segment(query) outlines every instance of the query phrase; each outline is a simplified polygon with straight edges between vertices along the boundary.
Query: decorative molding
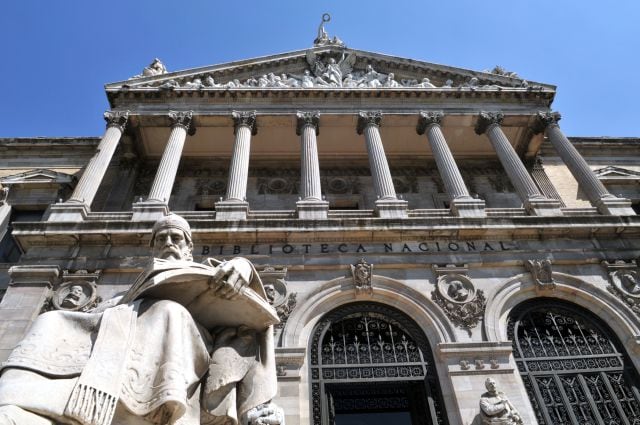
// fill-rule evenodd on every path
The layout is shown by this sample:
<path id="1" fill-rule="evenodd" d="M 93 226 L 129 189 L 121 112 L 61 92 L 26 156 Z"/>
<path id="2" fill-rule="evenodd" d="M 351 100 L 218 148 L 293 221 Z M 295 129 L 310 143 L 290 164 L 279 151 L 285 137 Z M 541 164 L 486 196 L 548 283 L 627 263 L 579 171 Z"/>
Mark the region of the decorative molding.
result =
<path id="1" fill-rule="evenodd" d="M 64 269 L 62 278 L 62 282 L 59 286 L 54 284 L 54 291 L 48 298 L 43 306 L 41 313 L 46 311 L 55 310 L 77 311 L 86 312 L 96 307 L 102 300 L 97 293 L 97 281 L 100 275 L 100 271 L 92 272 L 81 270 L 70 272 Z"/>
<path id="2" fill-rule="evenodd" d="M 183 111 L 169 111 L 168 116 L 172 127 L 178 126 L 182 127 L 187 131 L 189 135 L 195 135 L 196 129 L 193 123 L 193 111 L 181 112 Z"/>
<path id="3" fill-rule="evenodd" d="M 103 114 L 104 118 L 107 123 L 107 128 L 112 127 L 119 128 L 122 133 L 125 129 L 129 118 L 130 111 L 108 111 Z"/>
<path id="4" fill-rule="evenodd" d="M 319 135 L 319 123 L 320 113 L 317 111 L 310 112 L 306 111 L 299 111 L 296 115 L 297 119 L 296 130 L 296 135 L 302 135 L 302 130 L 305 126 L 309 125 L 314 127 L 316 135 Z"/>
<path id="5" fill-rule="evenodd" d="M 622 260 L 612 262 L 604 261 L 602 263 L 607 270 L 609 275 L 609 284 L 606 289 L 613 294 L 626 304 L 636 315 L 640 316 L 640 271 L 635 260 L 626 261 Z"/>
<path id="6" fill-rule="evenodd" d="M 491 125 L 501 125 L 503 121 L 504 117 L 503 113 L 499 112 L 489 112 L 483 111 L 479 114 L 476 125 L 474 129 L 476 134 L 480 135 L 484 134 Z"/>
<path id="7" fill-rule="evenodd" d="M 373 269 L 373 265 L 369 263 L 362 257 L 357 263 L 350 265 L 351 272 L 355 288 L 356 294 L 364 293 L 369 294 L 373 293 L 372 281 Z"/>
<path id="8" fill-rule="evenodd" d="M 266 265 L 257 271 L 263 283 L 268 302 L 274 307 L 280 319 L 280 323 L 274 327 L 277 329 L 283 328 L 297 303 L 297 293 L 293 293 L 289 291 L 285 279 L 287 271 L 287 266 L 276 266 Z"/>
<path id="9" fill-rule="evenodd" d="M 382 116 L 382 111 L 362 111 L 358 113 L 357 134 L 362 134 L 367 126 L 373 125 L 377 127 L 381 126 Z"/>
<path id="10" fill-rule="evenodd" d="M 549 125 L 556 125 L 561 118 L 561 114 L 557 112 L 544 112 L 540 111 L 535 115 L 535 120 L 532 126 L 530 127 L 533 133 L 536 134 L 543 133 Z"/>
<path id="11" fill-rule="evenodd" d="M 526 268 L 531 274 L 538 288 L 543 289 L 554 289 L 556 285 L 553 276 L 551 260 L 547 259 L 541 260 L 526 260 L 524 264 Z"/>
<path id="12" fill-rule="evenodd" d="M 418 124 L 416 130 L 419 135 L 424 134 L 429 126 L 434 125 L 441 125 L 442 120 L 444 116 L 443 111 L 420 111 L 419 116 Z"/>
<path id="13" fill-rule="evenodd" d="M 234 135 L 237 131 L 237 128 L 241 126 L 246 126 L 250 128 L 252 136 L 257 134 L 256 111 L 233 111 L 232 116 L 234 123 Z"/>

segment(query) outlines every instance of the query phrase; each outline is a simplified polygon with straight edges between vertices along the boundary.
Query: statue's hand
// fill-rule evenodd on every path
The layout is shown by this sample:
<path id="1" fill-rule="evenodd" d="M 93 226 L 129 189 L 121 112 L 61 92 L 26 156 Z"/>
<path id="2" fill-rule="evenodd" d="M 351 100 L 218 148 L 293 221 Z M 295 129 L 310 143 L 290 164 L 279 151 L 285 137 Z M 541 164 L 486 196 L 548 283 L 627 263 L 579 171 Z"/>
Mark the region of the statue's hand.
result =
<path id="1" fill-rule="evenodd" d="M 250 410 L 247 414 L 247 421 L 248 425 L 285 425 L 284 412 L 280 407 L 273 403 L 269 402 L 258 406 Z"/>
<path id="2" fill-rule="evenodd" d="M 250 264 L 247 260 L 240 258 L 236 258 L 220 264 L 217 268 L 210 281 L 211 286 L 217 295 L 223 298 L 230 299 L 234 298 L 240 294 L 244 287 L 248 286 L 252 276 L 252 269 Z"/>

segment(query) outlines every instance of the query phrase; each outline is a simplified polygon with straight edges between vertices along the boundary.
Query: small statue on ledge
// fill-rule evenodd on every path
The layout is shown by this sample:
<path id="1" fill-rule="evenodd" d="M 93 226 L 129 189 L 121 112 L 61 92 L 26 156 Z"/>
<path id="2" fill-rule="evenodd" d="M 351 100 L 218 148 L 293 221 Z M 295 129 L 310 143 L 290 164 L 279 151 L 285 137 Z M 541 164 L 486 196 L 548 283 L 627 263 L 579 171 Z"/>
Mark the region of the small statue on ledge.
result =
<path id="1" fill-rule="evenodd" d="M 483 393 L 480 399 L 480 407 L 482 422 L 483 425 L 523 425 L 523 421 L 520 415 L 505 395 L 497 390 L 497 386 L 496 381 L 492 378 L 486 378 L 485 385 L 487 392 Z"/>

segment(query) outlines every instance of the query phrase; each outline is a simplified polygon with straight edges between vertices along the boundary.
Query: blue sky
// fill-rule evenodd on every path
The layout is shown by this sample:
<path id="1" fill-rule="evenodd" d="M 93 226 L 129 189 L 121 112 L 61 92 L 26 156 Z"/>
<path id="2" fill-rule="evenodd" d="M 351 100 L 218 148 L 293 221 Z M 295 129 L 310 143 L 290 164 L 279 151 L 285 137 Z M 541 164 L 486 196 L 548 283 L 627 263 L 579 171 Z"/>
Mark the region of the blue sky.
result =
<path id="1" fill-rule="evenodd" d="M 120 0 L 100 1 L 74 0 L 21 0 L 4 2 L 0 16 L 0 34 L 3 41 L 0 71 L 0 137 L 59 136 L 100 136 L 105 128 L 101 115 L 108 107 L 103 88 L 104 83 L 122 80 L 140 72 L 155 56 L 161 58 L 170 71 L 301 49 L 311 46 L 322 13 L 329 12 L 333 20 L 326 27 L 330 36 L 337 35 L 350 47 L 476 70 L 489 69 L 498 64 L 528 80 L 555 84 L 559 88 L 553 108 L 563 113 L 562 128 L 570 136 L 640 136 L 640 74 L 640 1 L 517 0 L 505 1 L 484 0 L 412 1 L 406 0 L 357 2 L 344 0 L 219 2 L 215 1 Z"/>

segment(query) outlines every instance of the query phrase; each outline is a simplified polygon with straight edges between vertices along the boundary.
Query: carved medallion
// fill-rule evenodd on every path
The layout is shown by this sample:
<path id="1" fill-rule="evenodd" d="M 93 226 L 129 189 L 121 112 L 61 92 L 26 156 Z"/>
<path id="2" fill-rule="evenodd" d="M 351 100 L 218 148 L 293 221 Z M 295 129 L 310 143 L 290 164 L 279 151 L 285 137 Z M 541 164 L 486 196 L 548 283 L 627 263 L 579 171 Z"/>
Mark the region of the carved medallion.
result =
<path id="1" fill-rule="evenodd" d="M 76 311 L 80 311 L 85 312 L 93 308 L 101 301 L 97 295 L 97 287 L 95 283 L 87 280 L 73 280 L 63 283 L 53 294 L 51 300 L 52 307 L 57 310 Z"/>
<path id="2" fill-rule="evenodd" d="M 628 305 L 637 315 L 640 315 L 640 274 L 637 269 L 622 269 L 609 273 L 610 279 L 610 284 L 607 289 Z"/>
<path id="3" fill-rule="evenodd" d="M 283 266 L 275 266 L 265 265 L 262 269 L 258 271 L 264 286 L 267 299 L 276 311 L 281 322 L 274 328 L 283 328 L 297 303 L 297 293 L 289 292 L 285 279 L 287 268 Z"/>
<path id="4" fill-rule="evenodd" d="M 436 304 L 440 306 L 452 322 L 457 326 L 469 331 L 478 324 L 484 314 L 486 304 L 486 300 L 482 290 L 476 289 L 473 283 L 468 277 L 458 273 L 449 273 L 440 275 L 436 284 L 436 288 L 432 293 L 432 298 Z"/>

